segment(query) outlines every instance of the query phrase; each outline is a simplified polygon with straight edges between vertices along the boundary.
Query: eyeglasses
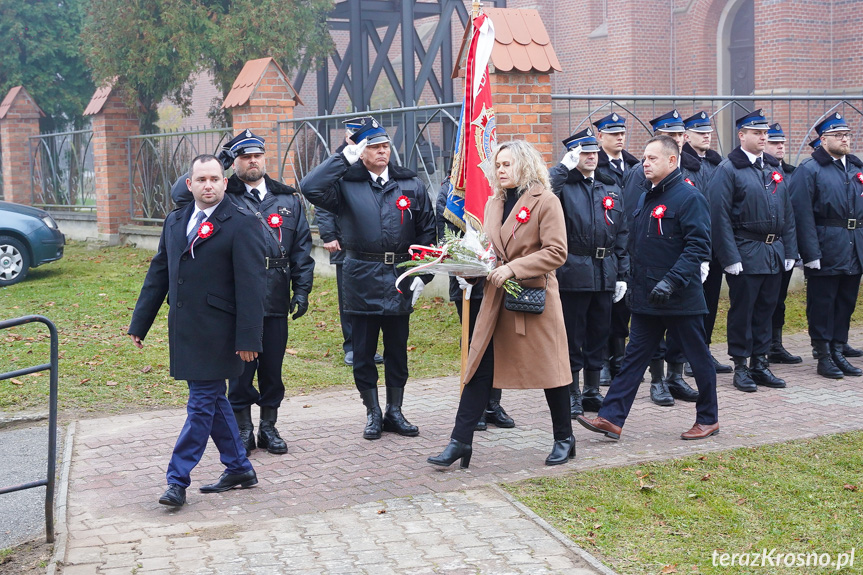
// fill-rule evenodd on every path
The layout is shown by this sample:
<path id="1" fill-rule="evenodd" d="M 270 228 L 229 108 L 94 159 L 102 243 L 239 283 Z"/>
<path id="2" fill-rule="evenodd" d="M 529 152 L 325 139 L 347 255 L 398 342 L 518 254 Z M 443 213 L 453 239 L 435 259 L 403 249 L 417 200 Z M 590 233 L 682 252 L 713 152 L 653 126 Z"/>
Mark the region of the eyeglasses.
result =
<path id="1" fill-rule="evenodd" d="M 849 132 L 844 132 L 840 133 L 835 133 L 825 134 L 832 137 L 838 140 L 851 140 L 853 135 Z"/>

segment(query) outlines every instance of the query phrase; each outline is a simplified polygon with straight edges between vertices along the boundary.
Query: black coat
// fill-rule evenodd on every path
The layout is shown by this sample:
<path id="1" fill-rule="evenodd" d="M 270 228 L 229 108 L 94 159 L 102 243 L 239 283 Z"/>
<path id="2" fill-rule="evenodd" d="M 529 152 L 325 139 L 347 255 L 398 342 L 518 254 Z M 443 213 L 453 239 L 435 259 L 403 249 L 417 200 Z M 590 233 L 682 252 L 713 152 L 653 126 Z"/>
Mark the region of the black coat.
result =
<path id="1" fill-rule="evenodd" d="M 246 191 L 245 183 L 234 174 L 229 178 L 225 197 L 235 204 L 244 207 L 257 219 L 256 212 L 266 221 L 267 216 L 276 213 L 282 216 L 281 241 L 285 256 L 279 248 L 278 230 L 274 228 L 275 235 L 270 233 L 264 223 L 259 222 L 259 229 L 266 245 L 266 258 L 289 257 L 289 268 L 267 268 L 267 283 L 265 305 L 265 315 L 269 317 L 283 317 L 288 316 L 292 289 L 294 294 L 308 295 L 312 289 L 315 262 L 311 255 L 312 241 L 303 203 L 295 189 L 272 179 L 267 175 L 263 175 L 268 192 L 259 206 L 256 198 Z M 192 196 L 186 185 L 184 176 L 172 187 L 172 198 L 181 208 L 193 200 Z"/>
<path id="2" fill-rule="evenodd" d="M 566 222 L 568 254 L 566 262 L 556 271 L 560 291 L 614 291 L 616 281 L 628 281 L 629 259 L 627 251 L 628 230 L 620 188 L 609 178 L 596 172 L 590 185 L 577 169 L 570 170 L 562 164 L 556 164 L 549 172 L 553 192 L 561 201 Z M 606 248 L 607 256 L 601 259 L 583 254 L 585 250 L 595 255 L 597 248 Z M 614 207 L 606 213 L 602 203 L 608 195 L 614 202 Z"/>
<path id="3" fill-rule="evenodd" d="M 604 176 L 606 180 L 610 178 L 619 188 L 623 189 L 625 174 L 635 166 L 640 164 L 640 161 L 634 156 L 625 150 L 621 152 L 624 165 L 624 171 L 622 172 L 613 167 L 610 162 L 609 157 L 601 147 L 598 156 L 598 164 L 595 173 Z"/>
<path id="4" fill-rule="evenodd" d="M 631 228 L 632 213 L 645 187 L 651 187 L 644 174 L 643 165 L 639 164 L 626 173 L 622 195 L 628 221 Z M 681 154 L 679 164 L 682 180 L 686 183 L 696 188 L 703 194 L 704 185 L 700 162 L 697 158 L 693 158 L 687 154 Z"/>
<path id="5" fill-rule="evenodd" d="M 631 279 L 629 286 L 629 305 L 632 312 L 653 315 L 698 315 L 708 313 L 700 278 L 700 264 L 710 258 L 710 217 L 707 200 L 690 185 L 684 182 L 680 170 L 676 169 L 654 188 L 646 179 L 642 188 L 644 199 L 639 198 L 634 208 L 632 225 L 629 236 Z M 675 288 L 667 305 L 657 307 L 648 303 L 649 294 L 659 281 L 666 280 Z M 661 221 L 661 234 L 658 220 L 653 216 L 654 208 L 663 204 L 666 209 Z"/>
<path id="6" fill-rule="evenodd" d="M 723 158 L 715 150 L 708 150 L 703 158 L 697 152 L 687 141 L 682 148 L 682 154 L 687 154 L 698 160 L 701 165 L 701 174 L 700 176 L 702 187 L 698 188 L 709 198 L 709 191 L 706 187 Z"/>
<path id="7" fill-rule="evenodd" d="M 768 154 L 763 154 L 764 167 L 760 170 L 753 165 L 741 148 L 737 147 L 721 162 L 709 184 L 711 196 L 711 214 L 713 230 L 713 246 L 721 266 L 725 268 L 735 263 L 742 263 L 744 274 L 772 274 L 784 271 L 784 259 L 797 259 L 797 242 L 793 210 L 785 178 L 777 184 L 771 177 L 774 172 L 781 173 L 781 167 L 778 160 Z M 775 239 L 772 244 L 739 236 L 741 231 L 762 235 L 775 234 Z"/>
<path id="8" fill-rule="evenodd" d="M 316 208 L 314 211 L 315 217 L 315 221 L 318 227 L 319 234 L 322 242 L 326 243 L 337 240 L 342 244 L 342 239 L 336 216 L 332 213 L 322 208 Z M 345 255 L 344 249 L 333 252 L 329 252 L 329 263 L 335 265 L 340 265 L 344 263 Z"/>
<path id="9" fill-rule="evenodd" d="M 820 259 L 821 270 L 803 268 L 806 275 L 822 276 L 856 274 L 863 272 L 863 227 L 855 227 L 863 224 L 863 161 L 853 155 L 846 156 L 846 170 L 841 169 L 822 147 L 812 153 L 813 160 L 800 165 L 791 179 L 790 191 L 795 214 L 799 252 L 805 263 Z M 855 229 L 848 229 L 848 224 L 840 226 L 838 221 L 854 220 Z"/>
<path id="10" fill-rule="evenodd" d="M 452 231 L 460 234 L 461 230 L 454 224 L 444 217 L 444 213 L 447 201 L 447 193 L 449 189 L 449 181 L 447 177 L 442 184 L 438 194 L 435 210 L 435 215 L 437 239 L 439 245 L 445 241 L 445 229 L 448 228 Z M 455 277 L 449 277 L 449 291 L 450 301 L 461 301 L 463 298 L 462 291 Z M 472 286 L 470 300 L 481 300 L 483 296 L 485 278 L 478 278 Z"/>
<path id="11" fill-rule="evenodd" d="M 170 361 L 170 375 L 179 380 L 217 380 L 238 377 L 244 369 L 244 363 L 236 351 L 262 351 L 262 336 L 266 277 L 264 265 L 266 248 L 256 218 L 243 207 L 237 206 L 225 198 L 207 220 L 215 225 L 211 236 L 195 240 L 193 259 L 186 240 L 186 228 L 195 204 L 171 212 L 164 222 L 158 250 L 151 262 L 127 333 L 145 338 L 167 295 L 170 307 L 168 317 Z"/>
<path id="12" fill-rule="evenodd" d="M 246 185 L 234 174 L 228 181 L 227 194 L 237 205 L 253 206 L 266 222 L 268 216 L 278 213 L 282 218 L 281 233 L 281 250 L 278 243 L 279 230 L 261 223 L 259 227 L 266 244 L 267 258 L 289 257 L 289 268 L 271 268 L 267 270 L 266 315 L 272 317 L 284 317 L 289 314 L 291 295 L 307 295 L 312 291 L 315 262 L 311 255 L 312 243 L 311 234 L 302 199 L 294 188 L 271 179 L 268 175 L 264 175 L 267 193 L 259 205 L 255 197 L 246 191 Z M 267 228 L 272 229 L 275 234 L 271 233 Z"/>
<path id="13" fill-rule="evenodd" d="M 350 166 L 342 154 L 334 154 L 318 166 L 301 181 L 301 191 L 311 203 L 335 214 L 342 234 L 342 248 L 347 251 L 342 270 L 343 275 L 344 309 L 345 313 L 372 315 L 403 315 L 411 313 L 411 277 L 404 281 L 400 287 L 403 293 L 399 294 L 395 286 L 395 279 L 405 271 L 396 265 L 353 258 L 350 252 L 381 254 L 388 252 L 405 255 L 411 244 L 431 245 L 435 240 L 435 223 L 434 210 L 425 186 L 413 172 L 393 164 L 389 165 L 389 179 L 382 188 L 371 180 L 370 174 L 361 161 Z M 403 212 L 397 208 L 397 200 L 402 194 L 410 198 L 410 209 Z M 431 276 L 422 276 L 425 282 L 431 281 Z"/>

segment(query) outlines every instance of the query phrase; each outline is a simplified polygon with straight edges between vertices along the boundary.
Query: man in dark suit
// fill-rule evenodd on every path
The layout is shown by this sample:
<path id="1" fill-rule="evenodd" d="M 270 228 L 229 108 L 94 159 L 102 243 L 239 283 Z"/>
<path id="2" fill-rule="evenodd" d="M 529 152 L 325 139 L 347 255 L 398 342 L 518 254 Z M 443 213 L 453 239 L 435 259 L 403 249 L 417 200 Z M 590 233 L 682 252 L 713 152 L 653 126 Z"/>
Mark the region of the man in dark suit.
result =
<path id="1" fill-rule="evenodd" d="M 226 392 L 226 379 L 241 375 L 245 362 L 254 360 L 261 351 L 266 279 L 264 263 L 265 249 L 258 222 L 246 209 L 224 200 L 227 183 L 222 165 L 214 155 L 200 155 L 192 161 L 187 183 L 195 201 L 169 214 L 164 222 L 158 250 L 151 262 L 128 331 L 133 343 L 140 348 L 167 295 L 170 303 L 168 319 L 169 335 L 170 373 L 174 378 L 187 380 L 189 387 L 187 418 L 176 443 L 167 471 L 168 488 L 158 501 L 162 504 L 177 507 L 184 505 L 191 471 L 198 463 L 211 436 L 220 453 L 220 458 L 226 469 L 217 482 L 200 488 L 205 493 L 226 491 L 235 487 L 250 487 L 257 484 L 256 474 L 246 455 Z"/>
<path id="2" fill-rule="evenodd" d="M 707 261 L 710 254 L 710 215 L 706 198 L 684 182 L 678 163 L 679 146 L 672 138 L 662 135 L 649 140 L 644 152 L 642 193 L 633 208 L 629 245 L 631 270 L 630 305 L 632 316 L 630 339 L 620 373 L 612 382 L 596 418 L 577 417 L 578 422 L 588 429 L 614 439 L 619 438 L 644 373 L 666 330 L 678 340 L 685 355 L 690 359 L 698 389 L 695 424 L 680 436 L 685 440 L 699 440 L 719 432 L 715 374 L 703 328 L 703 316 L 707 311 L 700 275 L 701 263 Z"/>

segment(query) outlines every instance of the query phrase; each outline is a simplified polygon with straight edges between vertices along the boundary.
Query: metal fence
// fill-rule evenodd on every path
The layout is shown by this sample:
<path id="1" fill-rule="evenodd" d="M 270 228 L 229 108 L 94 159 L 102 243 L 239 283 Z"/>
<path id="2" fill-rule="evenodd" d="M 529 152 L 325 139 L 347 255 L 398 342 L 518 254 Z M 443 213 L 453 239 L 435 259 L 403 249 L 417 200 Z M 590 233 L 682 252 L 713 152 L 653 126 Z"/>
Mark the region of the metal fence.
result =
<path id="1" fill-rule="evenodd" d="M 278 123 L 277 140 L 279 179 L 298 187 L 301 179 L 345 142 L 344 120 L 362 115 L 370 115 L 378 119 L 386 129 L 392 141 L 392 161 L 396 164 L 415 170 L 428 187 L 430 194 L 434 197 L 451 166 L 458 122 L 461 111 L 461 102 L 435 105 L 380 110 L 285 120 Z"/>
<path id="2" fill-rule="evenodd" d="M 218 128 L 192 131 L 181 131 L 129 137 L 128 154 L 130 197 L 130 210 L 131 222 L 142 224 L 161 224 L 173 207 L 170 191 L 175 181 L 187 172 L 190 161 L 201 153 L 216 153 L 222 145 L 232 137 L 230 128 Z"/>
<path id="3" fill-rule="evenodd" d="M 36 206 L 52 209 L 73 209 L 79 211 L 94 211 L 96 207 L 95 202 L 95 182 L 92 144 L 93 130 L 80 130 L 31 136 L 28 140 L 30 165 L 31 201 Z"/>
<path id="4" fill-rule="evenodd" d="M 859 132 L 863 127 L 863 99 L 860 95 L 825 94 L 732 96 L 708 95 L 680 95 L 552 94 L 554 138 L 559 141 L 584 128 L 594 121 L 612 112 L 617 112 L 628 118 L 627 148 L 638 156 L 646 140 L 653 134 L 648 121 L 676 107 L 684 118 L 703 110 L 709 113 L 716 129 L 713 146 L 724 156 L 738 145 L 734 123 L 737 118 L 760 107 L 771 123 L 779 121 L 788 139 L 786 146 L 786 161 L 795 165 L 811 151 L 806 144 L 816 137 L 814 127 L 828 114 L 838 111 L 844 115 L 853 131 Z"/>

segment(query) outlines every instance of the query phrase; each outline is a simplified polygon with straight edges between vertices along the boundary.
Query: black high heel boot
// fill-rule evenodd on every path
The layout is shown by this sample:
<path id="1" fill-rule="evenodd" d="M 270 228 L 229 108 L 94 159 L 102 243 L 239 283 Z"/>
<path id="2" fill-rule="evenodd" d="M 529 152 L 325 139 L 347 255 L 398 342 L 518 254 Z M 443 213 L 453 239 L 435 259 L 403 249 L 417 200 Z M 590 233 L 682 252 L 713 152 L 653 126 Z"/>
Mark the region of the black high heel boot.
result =
<path id="1" fill-rule="evenodd" d="M 472 453 L 472 446 L 468 443 L 464 443 L 454 439 L 451 439 L 449 444 L 445 448 L 442 453 L 437 456 L 428 457 L 427 462 L 433 465 L 444 467 L 448 467 L 461 458 L 460 468 L 468 469 Z"/>
<path id="2" fill-rule="evenodd" d="M 555 440 L 553 446 L 552 450 L 545 461 L 545 465 L 550 466 L 564 464 L 570 459 L 574 458 L 576 453 L 576 444 L 574 436 L 572 434 L 567 440 Z"/>

